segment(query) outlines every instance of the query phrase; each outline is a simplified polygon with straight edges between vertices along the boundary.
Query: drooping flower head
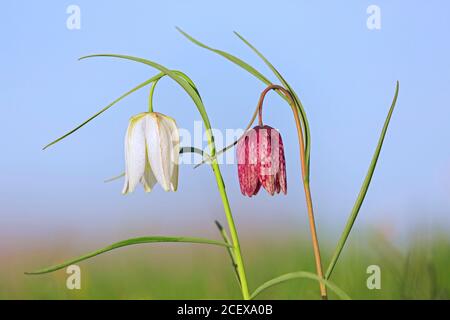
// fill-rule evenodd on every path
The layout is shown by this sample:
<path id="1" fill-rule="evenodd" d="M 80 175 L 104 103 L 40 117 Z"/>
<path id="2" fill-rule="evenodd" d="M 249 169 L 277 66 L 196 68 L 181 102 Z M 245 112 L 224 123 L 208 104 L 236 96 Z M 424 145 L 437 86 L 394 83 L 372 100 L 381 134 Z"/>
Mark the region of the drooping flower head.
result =
<path id="1" fill-rule="evenodd" d="M 154 112 L 146 112 L 133 116 L 130 120 L 125 139 L 125 158 L 126 166 L 124 187 L 122 192 L 125 194 L 133 192 L 139 182 L 142 183 L 146 192 L 150 192 L 157 181 L 165 191 L 176 191 L 178 183 L 178 161 L 180 148 L 179 145 L 179 133 L 174 119 L 160 113 Z"/>
<path id="2" fill-rule="evenodd" d="M 285 160 L 283 143 L 280 133 L 275 129 L 266 125 L 258 125 L 246 133 L 239 141 L 237 145 L 238 175 L 242 194 L 250 197 L 257 194 L 261 186 L 270 194 L 273 195 L 282 191 L 285 195 L 287 192 L 287 185 Z"/>

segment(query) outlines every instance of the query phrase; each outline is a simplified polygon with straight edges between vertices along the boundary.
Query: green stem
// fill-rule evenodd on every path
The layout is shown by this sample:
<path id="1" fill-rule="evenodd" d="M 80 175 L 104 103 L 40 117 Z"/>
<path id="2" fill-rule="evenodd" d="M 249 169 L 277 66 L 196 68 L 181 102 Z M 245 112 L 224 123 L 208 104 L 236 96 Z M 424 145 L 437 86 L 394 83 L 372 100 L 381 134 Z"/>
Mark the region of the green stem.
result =
<path id="1" fill-rule="evenodd" d="M 171 78 L 181 86 L 191 98 L 195 104 L 201 116 L 206 129 L 207 138 L 210 151 L 210 157 L 214 157 L 216 152 L 215 145 L 210 123 L 206 111 L 199 93 L 191 79 L 181 72 L 175 72 L 155 62 L 137 57 L 113 54 L 98 54 L 81 57 L 80 59 L 96 57 L 110 57 L 124 59 L 142 63 L 159 70 Z M 233 249 L 235 254 L 237 266 L 242 284 L 242 294 L 244 299 L 248 300 L 250 296 L 248 289 L 246 277 L 237 233 L 234 223 L 228 199 L 220 170 L 216 159 L 211 164 L 211 165 L 215 175 L 225 211 L 233 243 Z"/>
<path id="2" fill-rule="evenodd" d="M 228 224 L 230 230 L 231 238 L 233 245 L 233 249 L 236 265 L 236 266 L 241 283 L 241 287 L 242 295 L 244 300 L 249 300 L 250 297 L 245 270 L 241 253 L 240 245 L 237 231 L 235 225 L 225 187 L 220 170 L 220 169 L 215 158 L 211 164 L 211 165 L 217 181 L 218 188 L 220 193 L 224 208 Z"/>
<path id="3" fill-rule="evenodd" d="M 236 260 L 234 256 L 234 253 L 232 244 L 227 233 L 219 221 L 216 220 L 215 223 L 218 228 L 221 235 L 224 241 L 229 247 L 228 246 L 228 251 L 232 265 L 234 269 L 237 280 L 239 284 L 241 287 L 241 283 L 239 278 L 239 274 L 237 268 Z"/>
<path id="4" fill-rule="evenodd" d="M 246 278 L 245 270 L 241 253 L 239 240 L 226 191 L 220 169 L 216 159 L 213 160 L 211 164 L 217 183 L 230 231 L 231 235 L 233 255 L 235 259 L 236 267 L 241 286 L 242 295 L 245 301 L 250 299 L 250 295 Z M 203 118 L 208 138 L 208 142 L 211 154 L 214 155 L 216 151 L 214 140 L 214 136 L 212 135 L 211 126 L 208 118 Z M 159 79 L 152 83 L 149 95 L 149 112 L 153 112 L 153 97 L 156 85 Z M 190 79 L 186 76 L 184 76 L 185 80 Z M 194 89 L 195 85 L 190 83 Z M 206 116 L 206 109 L 205 114 Z"/>
<path id="5" fill-rule="evenodd" d="M 160 79 L 156 80 L 152 83 L 149 94 L 148 103 L 149 107 L 148 112 L 153 112 L 153 99 L 155 88 L 159 80 Z"/>

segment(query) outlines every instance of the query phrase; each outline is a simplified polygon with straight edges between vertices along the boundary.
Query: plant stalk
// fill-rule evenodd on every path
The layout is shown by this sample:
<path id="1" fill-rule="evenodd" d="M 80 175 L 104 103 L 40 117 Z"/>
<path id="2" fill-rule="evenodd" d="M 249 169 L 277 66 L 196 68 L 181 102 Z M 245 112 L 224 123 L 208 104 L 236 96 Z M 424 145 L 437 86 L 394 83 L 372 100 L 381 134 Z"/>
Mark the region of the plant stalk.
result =
<path id="1" fill-rule="evenodd" d="M 241 283 L 241 287 L 242 295 L 244 300 L 249 300 L 250 297 L 245 270 L 241 253 L 240 245 L 237 231 L 235 225 L 231 210 L 228 199 L 225 186 L 223 182 L 222 176 L 216 159 L 214 159 L 211 165 L 216 178 L 219 191 L 223 204 L 231 236 L 233 247 L 233 251 L 236 262 L 236 266 Z"/>
<path id="2" fill-rule="evenodd" d="M 156 80 L 152 83 L 149 93 L 148 104 L 148 112 L 152 113 L 153 111 L 153 98 L 155 89 L 157 84 L 159 80 L 160 79 Z"/>
<path id="3" fill-rule="evenodd" d="M 241 284 L 241 289 L 243 300 L 249 300 L 250 297 L 245 270 L 241 253 L 239 240 L 225 187 L 220 169 L 216 158 L 210 163 L 215 176 L 222 201 L 228 224 L 231 235 L 233 253 L 236 260 L 236 267 Z M 204 111 L 205 112 L 200 112 L 203 122 L 205 126 L 208 143 L 210 149 L 211 157 L 214 157 L 216 153 L 214 138 L 209 120 L 199 94 L 194 84 L 187 76 L 180 72 L 174 72 L 178 75 L 183 77 L 181 78 L 188 83 L 194 90 Z M 155 88 L 158 81 L 155 81 L 152 85 L 149 95 L 149 111 L 153 112 L 153 97 Z M 198 102 L 196 102 L 197 107 L 199 107 Z"/>
<path id="4" fill-rule="evenodd" d="M 259 122 L 262 123 L 262 105 L 265 95 L 271 90 L 277 90 L 282 92 L 288 100 L 294 115 L 300 147 L 300 153 L 302 177 L 307 207 L 308 217 L 315 259 L 316 271 L 318 277 L 324 280 L 321 259 L 320 250 L 316 228 L 311 194 L 308 175 L 307 176 L 307 171 L 305 151 L 304 140 L 302 127 L 298 109 L 295 104 L 292 94 L 282 86 L 278 85 L 269 85 L 261 94 L 258 105 L 259 113 Z M 324 283 L 320 281 L 319 285 L 322 299 L 327 300 L 327 290 Z"/>

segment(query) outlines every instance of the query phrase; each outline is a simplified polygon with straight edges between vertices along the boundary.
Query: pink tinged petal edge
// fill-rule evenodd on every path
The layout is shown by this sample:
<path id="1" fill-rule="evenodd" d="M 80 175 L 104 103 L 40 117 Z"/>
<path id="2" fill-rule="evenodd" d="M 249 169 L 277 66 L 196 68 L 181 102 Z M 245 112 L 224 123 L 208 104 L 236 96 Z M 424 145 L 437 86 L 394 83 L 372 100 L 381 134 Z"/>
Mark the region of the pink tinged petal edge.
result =
<path id="1" fill-rule="evenodd" d="M 279 159 L 280 163 L 279 178 L 279 183 L 281 191 L 285 194 L 287 194 L 287 183 L 286 164 L 284 152 L 284 147 L 282 139 L 280 133 L 279 140 Z"/>
<path id="2" fill-rule="evenodd" d="M 262 126 L 264 127 L 257 126 L 258 136 L 258 150 L 260 166 L 259 169 L 259 179 L 262 185 L 266 190 L 269 194 L 274 195 L 276 188 L 276 176 L 278 169 L 274 165 L 274 149 L 272 145 L 272 139 L 273 135 L 272 130 L 275 130 L 269 126 Z"/>
<path id="3" fill-rule="evenodd" d="M 257 138 L 256 131 L 252 129 L 238 142 L 236 150 L 238 163 L 238 175 L 241 192 L 242 194 L 250 197 L 257 194 L 260 188 L 260 183 L 258 177 L 259 166 L 257 156 Z"/>
<path id="4" fill-rule="evenodd" d="M 241 192 L 242 194 L 250 197 L 257 194 L 262 185 L 269 194 L 273 195 L 280 192 L 287 193 L 286 165 L 285 164 L 284 147 L 280 133 L 275 129 L 269 126 L 256 126 L 250 131 L 238 142 L 236 150 L 238 165 L 238 175 Z"/>

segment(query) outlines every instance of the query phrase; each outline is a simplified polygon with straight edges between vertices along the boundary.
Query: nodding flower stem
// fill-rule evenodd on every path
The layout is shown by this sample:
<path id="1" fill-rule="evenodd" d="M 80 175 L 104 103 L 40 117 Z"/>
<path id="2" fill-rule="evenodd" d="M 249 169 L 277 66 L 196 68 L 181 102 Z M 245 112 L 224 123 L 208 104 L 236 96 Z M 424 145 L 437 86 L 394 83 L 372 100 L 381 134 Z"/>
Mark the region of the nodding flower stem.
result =
<path id="1" fill-rule="evenodd" d="M 260 96 L 257 108 L 258 110 L 258 114 L 259 124 L 262 125 L 262 108 L 265 96 L 271 90 L 277 90 L 284 94 L 288 100 L 294 115 L 297 130 L 300 149 L 300 155 L 302 176 L 307 207 L 310 230 L 311 234 L 316 267 L 317 276 L 323 279 L 323 273 L 319 246 L 315 222 L 311 193 L 309 183 L 306 172 L 306 164 L 304 140 L 301 122 L 298 110 L 295 104 L 292 94 L 282 86 L 278 85 L 270 85 L 264 89 Z M 319 282 L 322 299 L 327 300 L 327 293 L 326 286 L 321 282 Z"/>
<path id="2" fill-rule="evenodd" d="M 229 229 L 231 235 L 232 249 L 234 255 L 238 277 L 240 285 L 242 296 L 244 300 L 250 300 L 250 295 L 247 280 L 243 259 L 242 257 L 239 239 L 228 198 L 225 185 L 222 176 L 217 160 L 215 157 L 216 153 L 216 148 L 212 129 L 207 115 L 203 105 L 201 104 L 200 114 L 206 129 L 206 134 L 211 156 L 213 159 L 210 164 L 216 179 L 218 188 L 223 205 Z M 152 84 L 149 95 L 149 112 L 153 112 L 153 96 L 156 85 L 159 79 Z M 192 80 L 182 73 L 180 72 L 173 72 L 179 76 L 190 85 L 193 86 L 196 93 L 198 95 L 197 90 L 193 84 Z"/>
<path id="3" fill-rule="evenodd" d="M 149 93 L 148 103 L 149 109 L 148 107 L 148 112 L 153 112 L 153 99 L 155 88 L 159 80 L 160 79 L 156 80 L 152 83 Z"/>

